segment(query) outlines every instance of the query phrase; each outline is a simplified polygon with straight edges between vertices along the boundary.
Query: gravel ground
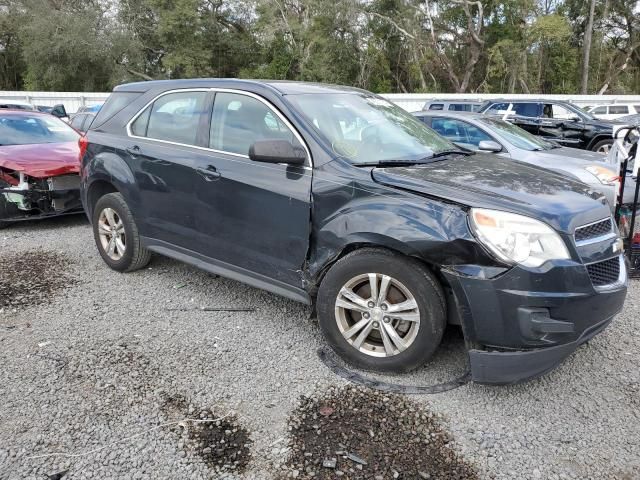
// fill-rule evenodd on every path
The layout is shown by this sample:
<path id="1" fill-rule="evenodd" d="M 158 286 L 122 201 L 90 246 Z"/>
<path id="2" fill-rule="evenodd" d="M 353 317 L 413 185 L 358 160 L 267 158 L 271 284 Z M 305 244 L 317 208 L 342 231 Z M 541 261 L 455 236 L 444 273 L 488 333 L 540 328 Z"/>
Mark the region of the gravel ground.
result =
<path id="1" fill-rule="evenodd" d="M 382 394 L 351 387 L 325 367 L 314 352 L 324 344 L 307 307 L 158 256 L 145 270 L 125 275 L 109 270 L 98 256 L 89 227 L 81 216 L 12 226 L 0 232 L 0 295 L 15 291 L 15 284 L 26 290 L 21 302 L 0 302 L 0 479 L 120 479 L 233 478 L 251 479 L 318 478 L 442 478 L 555 479 L 561 478 L 640 479 L 640 283 L 632 282 L 626 308 L 609 329 L 578 350 L 568 361 L 547 376 L 522 385 L 495 388 L 470 384 L 441 394 L 403 396 Z M 433 364 L 409 375 L 379 378 L 409 385 L 424 385 L 449 380 L 464 370 L 464 352 L 459 331 L 450 330 Z M 398 425 L 397 433 L 380 424 L 379 415 Z M 413 426 L 405 422 L 403 411 L 420 417 Z M 366 434 L 375 427 L 386 433 L 368 441 Z M 21 258 L 23 276 L 8 271 Z M 202 308 L 235 308 L 249 311 L 206 311 Z M 334 453 L 342 444 L 360 451 Z M 419 444 L 424 438 L 438 439 L 432 446 Z M 42 288 L 40 274 L 55 286 Z M 349 452 L 368 463 L 364 465 L 346 456 Z M 375 471 L 372 465 L 385 463 L 385 470 Z M 359 431 L 358 415 L 364 419 Z"/>

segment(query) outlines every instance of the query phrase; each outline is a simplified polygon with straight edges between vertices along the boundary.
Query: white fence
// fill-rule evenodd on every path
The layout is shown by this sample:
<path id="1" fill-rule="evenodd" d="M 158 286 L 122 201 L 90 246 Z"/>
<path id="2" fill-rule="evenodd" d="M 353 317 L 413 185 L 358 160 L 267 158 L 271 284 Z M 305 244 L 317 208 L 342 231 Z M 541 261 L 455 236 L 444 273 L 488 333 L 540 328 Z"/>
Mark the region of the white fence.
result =
<path id="1" fill-rule="evenodd" d="M 529 95 L 519 94 L 515 95 L 495 94 L 441 94 L 430 93 L 426 94 L 383 94 L 383 96 L 409 111 L 420 110 L 426 101 L 430 100 L 461 99 L 480 101 L 504 97 L 523 100 L 544 98 L 569 101 L 581 106 L 614 103 L 640 105 L 640 95 Z M 42 105 L 51 106 L 62 103 L 65 105 L 66 110 L 70 113 L 76 112 L 81 106 L 104 102 L 110 93 L 82 92 L 38 92 L 16 91 L 0 91 L 0 100 L 7 100 L 11 99 L 29 102 L 35 105 Z"/>

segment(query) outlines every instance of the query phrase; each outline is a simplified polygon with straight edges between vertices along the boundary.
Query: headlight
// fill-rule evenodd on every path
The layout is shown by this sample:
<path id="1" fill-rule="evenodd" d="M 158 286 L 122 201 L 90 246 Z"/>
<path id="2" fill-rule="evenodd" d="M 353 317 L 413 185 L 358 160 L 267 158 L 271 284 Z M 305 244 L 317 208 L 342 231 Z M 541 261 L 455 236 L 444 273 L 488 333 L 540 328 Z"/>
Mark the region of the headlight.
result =
<path id="1" fill-rule="evenodd" d="M 472 208 L 470 214 L 470 225 L 478 240 L 499 258 L 507 263 L 517 263 L 529 267 L 538 267 L 548 260 L 555 259 L 569 259 L 570 257 L 564 242 L 556 232 L 544 223 L 529 217 L 501 211 Z"/>
<path id="2" fill-rule="evenodd" d="M 615 185 L 618 180 L 619 180 L 619 176 L 613 171 L 605 167 L 599 166 L 590 166 L 584 168 L 596 177 L 602 184 L 607 185 Z"/>

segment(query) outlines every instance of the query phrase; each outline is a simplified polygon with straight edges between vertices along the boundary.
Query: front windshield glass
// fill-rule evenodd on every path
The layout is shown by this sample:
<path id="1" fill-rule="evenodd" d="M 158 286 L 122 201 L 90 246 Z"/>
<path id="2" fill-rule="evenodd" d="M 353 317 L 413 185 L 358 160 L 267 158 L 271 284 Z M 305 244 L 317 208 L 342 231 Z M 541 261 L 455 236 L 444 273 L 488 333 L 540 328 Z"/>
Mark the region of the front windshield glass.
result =
<path id="1" fill-rule="evenodd" d="M 487 117 L 488 118 L 481 118 L 480 121 L 495 131 L 509 142 L 518 148 L 530 151 L 543 150 L 548 150 L 556 147 L 555 146 L 539 137 L 533 135 L 519 127 L 506 121 Z"/>
<path id="2" fill-rule="evenodd" d="M 337 155 L 357 164 L 402 161 L 414 162 L 424 160 L 443 152 L 459 149 L 401 108 L 388 101 L 371 95 L 346 93 L 334 94 L 306 94 L 292 95 L 288 97 L 298 110 L 326 141 Z"/>
<path id="3" fill-rule="evenodd" d="M 57 118 L 47 115 L 2 115 L 0 111 L 0 145 L 20 145 L 50 143 L 55 143 L 74 142 L 78 140 L 79 134 L 67 124 Z"/>

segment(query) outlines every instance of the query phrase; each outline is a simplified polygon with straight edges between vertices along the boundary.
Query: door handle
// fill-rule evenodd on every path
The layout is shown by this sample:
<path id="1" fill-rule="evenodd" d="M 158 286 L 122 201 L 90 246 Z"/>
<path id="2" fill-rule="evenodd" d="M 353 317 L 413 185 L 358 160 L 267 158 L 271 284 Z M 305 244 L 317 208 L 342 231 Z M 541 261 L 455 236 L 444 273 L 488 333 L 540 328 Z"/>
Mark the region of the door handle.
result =
<path id="1" fill-rule="evenodd" d="M 221 177 L 221 173 L 217 171 L 216 167 L 212 165 L 208 165 L 205 167 L 197 167 L 196 170 L 206 181 L 210 182 L 218 179 Z"/>
<path id="2" fill-rule="evenodd" d="M 128 147 L 124 150 L 126 150 L 126 152 L 135 157 L 141 154 L 141 150 L 139 146 L 135 145 L 132 147 Z"/>

